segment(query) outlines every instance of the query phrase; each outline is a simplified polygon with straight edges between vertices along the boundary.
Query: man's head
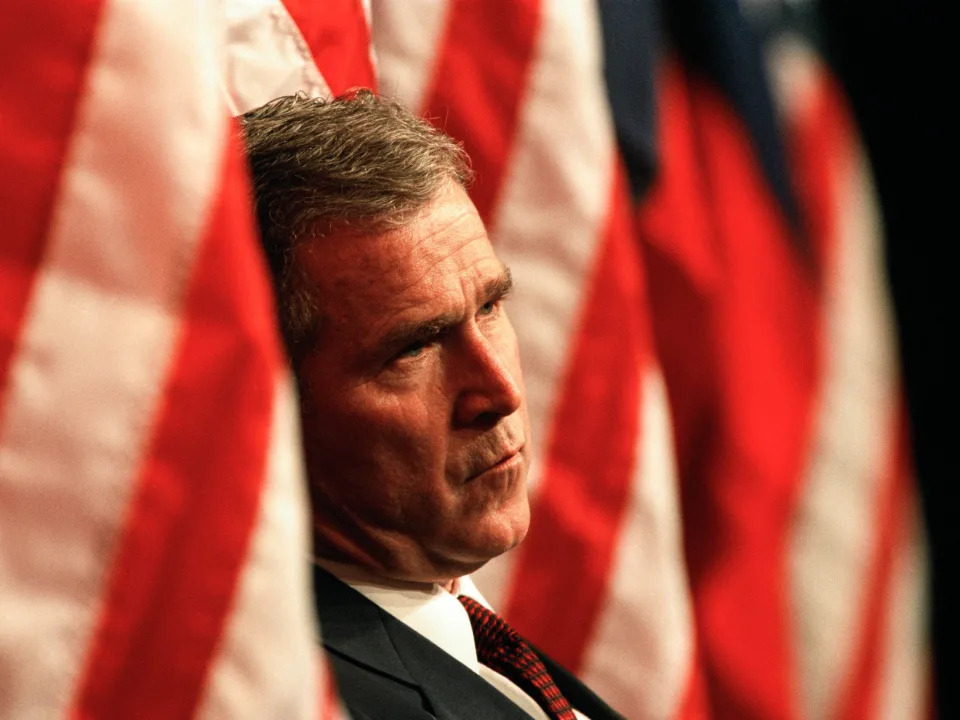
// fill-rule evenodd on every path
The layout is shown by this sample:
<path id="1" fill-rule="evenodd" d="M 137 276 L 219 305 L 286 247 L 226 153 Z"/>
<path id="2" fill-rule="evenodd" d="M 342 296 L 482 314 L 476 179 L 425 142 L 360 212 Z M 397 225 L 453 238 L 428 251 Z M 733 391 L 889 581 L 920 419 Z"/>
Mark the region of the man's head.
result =
<path id="1" fill-rule="evenodd" d="M 529 518 L 525 484 L 529 432 L 516 339 L 502 302 L 511 285 L 509 270 L 496 258 L 478 214 L 464 189 L 470 174 L 460 147 L 395 104 L 364 93 L 352 98 L 326 102 L 298 97 L 283 98 L 244 116 L 243 124 L 253 170 L 258 215 L 279 298 L 281 324 L 300 387 L 305 447 L 313 499 L 317 552 L 330 559 L 353 564 L 377 576 L 420 582 L 446 580 L 474 569 L 518 543 L 526 533 Z"/>

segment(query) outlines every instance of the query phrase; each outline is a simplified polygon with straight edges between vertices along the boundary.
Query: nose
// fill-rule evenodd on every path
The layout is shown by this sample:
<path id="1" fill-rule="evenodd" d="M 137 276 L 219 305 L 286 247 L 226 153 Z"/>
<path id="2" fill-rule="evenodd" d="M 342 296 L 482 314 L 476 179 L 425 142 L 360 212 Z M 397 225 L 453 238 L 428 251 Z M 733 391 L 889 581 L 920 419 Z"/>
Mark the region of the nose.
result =
<path id="1" fill-rule="evenodd" d="M 523 394 L 520 384 L 519 364 L 516 360 L 516 346 L 511 332 L 508 338 L 489 339 L 480 331 L 465 339 L 461 357 L 457 363 L 457 381 L 458 389 L 454 410 L 454 424 L 459 427 L 468 427 L 480 425 L 492 426 L 501 418 L 516 412 L 522 406 Z"/>

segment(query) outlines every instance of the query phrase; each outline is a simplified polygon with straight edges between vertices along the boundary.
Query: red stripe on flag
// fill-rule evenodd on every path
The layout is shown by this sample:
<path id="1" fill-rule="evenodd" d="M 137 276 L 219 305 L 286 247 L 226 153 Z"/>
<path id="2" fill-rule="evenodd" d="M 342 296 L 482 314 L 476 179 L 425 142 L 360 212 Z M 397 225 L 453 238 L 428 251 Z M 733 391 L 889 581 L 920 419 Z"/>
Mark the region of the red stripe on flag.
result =
<path id="1" fill-rule="evenodd" d="M 886 656 L 887 624 L 893 592 L 893 572 L 897 551 L 908 542 L 907 530 L 914 522 L 909 494 L 912 470 L 908 448 L 908 430 L 905 408 L 901 406 L 888 448 L 893 448 L 877 502 L 876 537 L 870 571 L 864 590 L 865 603 L 861 614 L 862 623 L 858 634 L 860 638 L 848 676 L 848 682 L 841 688 L 836 716 L 839 720 L 869 720 L 888 716 L 881 706 Z"/>
<path id="2" fill-rule="evenodd" d="M 261 493 L 279 357 L 269 289 L 256 247 L 244 168 L 230 128 L 222 187 L 198 255 L 181 320 L 184 324 L 177 355 L 121 539 L 104 606 L 75 705 L 76 718 L 163 718 L 191 716 L 197 704 L 208 669 L 224 627 L 248 548 Z"/>
<path id="3" fill-rule="evenodd" d="M 625 179 L 616 162 L 608 218 L 597 263 L 593 269 L 567 371 L 553 418 L 541 485 L 537 495 L 530 532 L 520 548 L 505 615 L 523 633 L 574 672 L 578 670 L 602 606 L 622 518 L 628 504 L 635 471 L 640 422 L 641 376 L 650 355 L 641 262 L 635 240 Z M 531 598 L 563 598 L 563 602 L 531 602 Z"/>
<path id="4" fill-rule="evenodd" d="M 85 77 L 103 0 L 89 0 L 85 2 L 25 3 L 4 3 L 0 35 L 0 66 L 5 68 L 0 86 L 0 208 L 3 214 L 3 240 L 0 244 L 0 406 L 11 359 L 33 285 L 35 272 L 45 251 L 51 215 Z"/>
<path id="5" fill-rule="evenodd" d="M 357 87 L 376 88 L 375 75 L 370 56 L 370 31 L 362 5 L 362 0 L 325 0 L 321 3 L 311 0 L 283 0 L 284 5 L 303 36 L 318 68 L 332 93 L 338 95 Z"/>
<path id="6" fill-rule="evenodd" d="M 442 131 L 464 144 L 477 176 L 469 192 L 484 222 L 490 222 L 515 137 L 524 93 L 536 44 L 541 9 L 539 0 L 489 0 L 483 3 L 451 2 L 445 35 L 435 62 L 432 80 L 421 113 L 429 117 Z"/>

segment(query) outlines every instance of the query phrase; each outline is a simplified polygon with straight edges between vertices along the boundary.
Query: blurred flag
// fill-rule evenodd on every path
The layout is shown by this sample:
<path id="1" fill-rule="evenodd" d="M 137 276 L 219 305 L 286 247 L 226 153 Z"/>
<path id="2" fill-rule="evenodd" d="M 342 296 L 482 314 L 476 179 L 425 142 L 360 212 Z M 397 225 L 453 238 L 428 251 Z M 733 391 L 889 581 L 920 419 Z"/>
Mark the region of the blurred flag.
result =
<path id="1" fill-rule="evenodd" d="M 4 3 L 0 56 L 8 69 L 0 83 L 0 204 L 5 236 L 0 251 L 0 716 L 7 718 L 334 717 L 339 710 L 318 659 L 309 587 L 305 499 L 292 388 L 279 348 L 269 287 L 256 244 L 244 167 L 219 91 L 222 20 L 216 5 L 190 0 L 138 1 Z"/>
<path id="2" fill-rule="evenodd" d="M 475 577 L 483 592 L 520 631 L 577 674 L 612 705 L 631 718 L 700 717 L 695 640 L 681 543 L 669 414 L 662 377 L 653 349 L 643 268 L 627 189 L 603 84 L 602 50 L 596 5 L 592 3 L 543 0 L 468 2 L 373 0 L 372 25 L 381 92 L 396 97 L 465 145 L 477 173 L 472 195 L 501 259 L 511 266 L 519 291 L 507 307 L 518 333 L 533 429 L 532 524 L 528 538 L 516 551 L 489 564 Z"/>
<path id="3" fill-rule="evenodd" d="M 640 197 L 638 214 L 649 276 L 656 334 L 676 424 L 686 548 L 712 712 L 723 718 L 920 717 L 924 683 L 921 617 L 922 560 L 919 556 L 888 306 L 883 286 L 876 225 L 863 163 L 838 93 L 812 59 L 782 49 L 775 63 L 785 74 L 776 94 L 786 125 L 779 125 L 764 71 L 764 56 L 735 3 L 718 0 L 676 0 L 659 4 L 666 30 L 656 85 L 658 170 L 649 194 Z M 611 82 L 614 108 L 624 106 L 616 94 L 644 92 L 643 83 Z M 628 113 L 619 112 L 620 130 L 630 129 Z"/>
<path id="4" fill-rule="evenodd" d="M 884 265 L 882 226 L 869 168 L 840 87 L 810 45 L 798 32 L 782 30 L 770 34 L 766 54 L 802 207 L 818 261 L 820 281 L 821 374 L 816 396 L 812 443 L 807 455 L 799 506 L 793 522 L 789 560 L 801 717 L 853 719 L 927 718 L 930 686 L 926 599 L 927 560 L 908 434 L 890 294 Z"/>

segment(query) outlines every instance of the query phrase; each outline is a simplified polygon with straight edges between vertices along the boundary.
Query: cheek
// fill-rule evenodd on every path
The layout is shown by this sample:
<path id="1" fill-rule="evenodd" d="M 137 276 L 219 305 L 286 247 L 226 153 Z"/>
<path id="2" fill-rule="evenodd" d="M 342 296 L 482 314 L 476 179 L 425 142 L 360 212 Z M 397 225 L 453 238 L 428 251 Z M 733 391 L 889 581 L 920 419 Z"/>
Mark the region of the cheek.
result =
<path id="1" fill-rule="evenodd" d="M 304 414 L 304 439 L 312 466 L 329 468 L 326 474 L 356 475 L 361 474 L 385 479 L 430 476 L 443 471 L 446 452 L 445 424 L 442 413 L 433 410 L 418 397 L 368 393 L 365 397 L 361 395 L 339 398 L 340 402 L 323 402 Z"/>

